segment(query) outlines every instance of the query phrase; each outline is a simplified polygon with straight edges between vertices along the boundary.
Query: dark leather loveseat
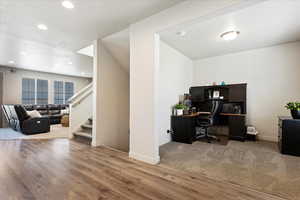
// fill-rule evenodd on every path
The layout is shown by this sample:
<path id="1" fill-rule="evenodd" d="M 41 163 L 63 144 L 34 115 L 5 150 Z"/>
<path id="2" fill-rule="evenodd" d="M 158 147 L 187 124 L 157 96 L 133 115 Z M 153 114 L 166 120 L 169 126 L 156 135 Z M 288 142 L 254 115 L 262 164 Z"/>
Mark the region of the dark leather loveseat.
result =
<path id="1" fill-rule="evenodd" d="M 24 105 L 24 108 L 28 111 L 37 110 L 41 115 L 45 117 L 49 117 L 50 123 L 51 124 L 59 124 L 61 123 L 61 119 L 63 115 L 61 111 L 62 110 L 64 110 L 68 108 L 68 105 L 62 104 L 64 105 L 48 104 L 46 105 Z"/>
<path id="2" fill-rule="evenodd" d="M 30 117 L 26 112 L 25 108 L 21 105 L 2 105 L 2 109 L 5 116 L 7 120 L 9 126 L 16 131 L 21 132 L 28 135 L 41 133 L 45 133 L 50 131 L 50 121 L 48 117 L 30 118 Z"/>

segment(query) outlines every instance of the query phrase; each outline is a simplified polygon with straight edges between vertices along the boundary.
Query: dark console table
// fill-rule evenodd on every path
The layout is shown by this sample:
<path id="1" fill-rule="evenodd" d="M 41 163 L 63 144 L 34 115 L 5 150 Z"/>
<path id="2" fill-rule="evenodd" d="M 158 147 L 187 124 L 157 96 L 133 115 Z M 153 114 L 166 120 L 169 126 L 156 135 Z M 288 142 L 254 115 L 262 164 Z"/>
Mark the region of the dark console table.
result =
<path id="1" fill-rule="evenodd" d="M 279 117 L 278 130 L 278 143 L 279 149 L 282 154 L 287 154 L 296 156 L 300 156 L 300 119 L 296 120 L 291 118 L 292 117 Z"/>

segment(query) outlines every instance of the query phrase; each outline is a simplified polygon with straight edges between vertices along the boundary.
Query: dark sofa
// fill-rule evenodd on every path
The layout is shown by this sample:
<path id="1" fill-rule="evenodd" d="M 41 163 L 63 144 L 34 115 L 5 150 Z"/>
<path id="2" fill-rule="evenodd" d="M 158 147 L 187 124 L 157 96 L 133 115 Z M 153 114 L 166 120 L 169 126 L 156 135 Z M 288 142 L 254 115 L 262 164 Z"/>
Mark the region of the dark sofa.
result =
<path id="1" fill-rule="evenodd" d="M 30 135 L 31 134 L 45 133 L 50 131 L 50 122 L 49 117 L 30 118 L 30 117 L 26 112 L 25 108 L 21 105 L 2 105 L 2 109 L 5 117 L 6 117 L 8 124 L 11 128 L 24 134 Z"/>
<path id="2" fill-rule="evenodd" d="M 63 115 L 60 111 L 68 108 L 68 105 L 62 104 L 64 105 L 49 104 L 47 105 L 24 105 L 24 108 L 28 111 L 37 110 L 41 115 L 45 117 L 49 117 L 50 123 L 51 124 L 59 124 L 61 123 L 61 119 Z"/>

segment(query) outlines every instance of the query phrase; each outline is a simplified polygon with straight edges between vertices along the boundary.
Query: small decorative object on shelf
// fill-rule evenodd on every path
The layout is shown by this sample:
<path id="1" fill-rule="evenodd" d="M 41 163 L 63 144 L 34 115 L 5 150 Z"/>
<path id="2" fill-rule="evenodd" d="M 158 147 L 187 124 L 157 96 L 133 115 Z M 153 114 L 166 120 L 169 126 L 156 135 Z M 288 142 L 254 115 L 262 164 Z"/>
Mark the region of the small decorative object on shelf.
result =
<path id="1" fill-rule="evenodd" d="M 192 111 L 191 109 L 192 114 L 198 113 L 197 112 L 197 108 L 196 107 L 192 107 Z"/>
<path id="2" fill-rule="evenodd" d="M 184 115 L 183 114 L 183 110 L 187 108 L 186 106 L 181 103 L 180 103 L 176 105 L 175 104 L 176 114 L 178 116 Z"/>
<path id="3" fill-rule="evenodd" d="M 223 80 L 221 83 L 222 86 L 225 86 L 226 84 Z"/>
<path id="4" fill-rule="evenodd" d="M 213 82 L 212 85 L 215 86 L 218 84 L 215 82 Z"/>
<path id="5" fill-rule="evenodd" d="M 284 107 L 287 108 L 289 111 L 290 109 L 291 114 L 294 119 L 300 119 L 300 102 L 290 102 Z"/>

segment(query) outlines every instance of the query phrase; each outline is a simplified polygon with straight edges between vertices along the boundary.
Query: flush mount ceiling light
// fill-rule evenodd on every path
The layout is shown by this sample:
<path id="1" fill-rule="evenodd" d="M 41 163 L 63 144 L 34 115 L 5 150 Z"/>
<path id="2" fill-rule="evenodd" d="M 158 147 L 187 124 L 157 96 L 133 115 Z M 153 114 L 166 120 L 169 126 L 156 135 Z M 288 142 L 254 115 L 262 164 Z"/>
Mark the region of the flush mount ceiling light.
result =
<path id="1" fill-rule="evenodd" d="M 230 41 L 235 40 L 240 33 L 239 31 L 230 31 L 223 33 L 219 36 L 226 41 Z"/>
<path id="2" fill-rule="evenodd" d="M 48 27 L 44 24 L 41 24 L 37 25 L 38 29 L 43 30 L 43 31 L 48 30 Z"/>
<path id="3" fill-rule="evenodd" d="M 70 61 L 67 63 L 70 65 L 74 64 Z"/>
<path id="4" fill-rule="evenodd" d="M 16 63 L 12 60 L 7 62 L 10 64 L 12 64 Z"/>
<path id="5" fill-rule="evenodd" d="M 24 51 L 23 51 L 19 53 L 23 56 L 27 55 L 28 54 Z"/>
<path id="6" fill-rule="evenodd" d="M 187 33 L 186 31 L 180 31 L 176 33 L 176 35 L 181 37 L 185 37 Z"/>
<path id="7" fill-rule="evenodd" d="M 62 4 L 62 6 L 68 9 L 73 9 L 74 8 L 74 4 L 70 1 L 63 1 Z"/>

